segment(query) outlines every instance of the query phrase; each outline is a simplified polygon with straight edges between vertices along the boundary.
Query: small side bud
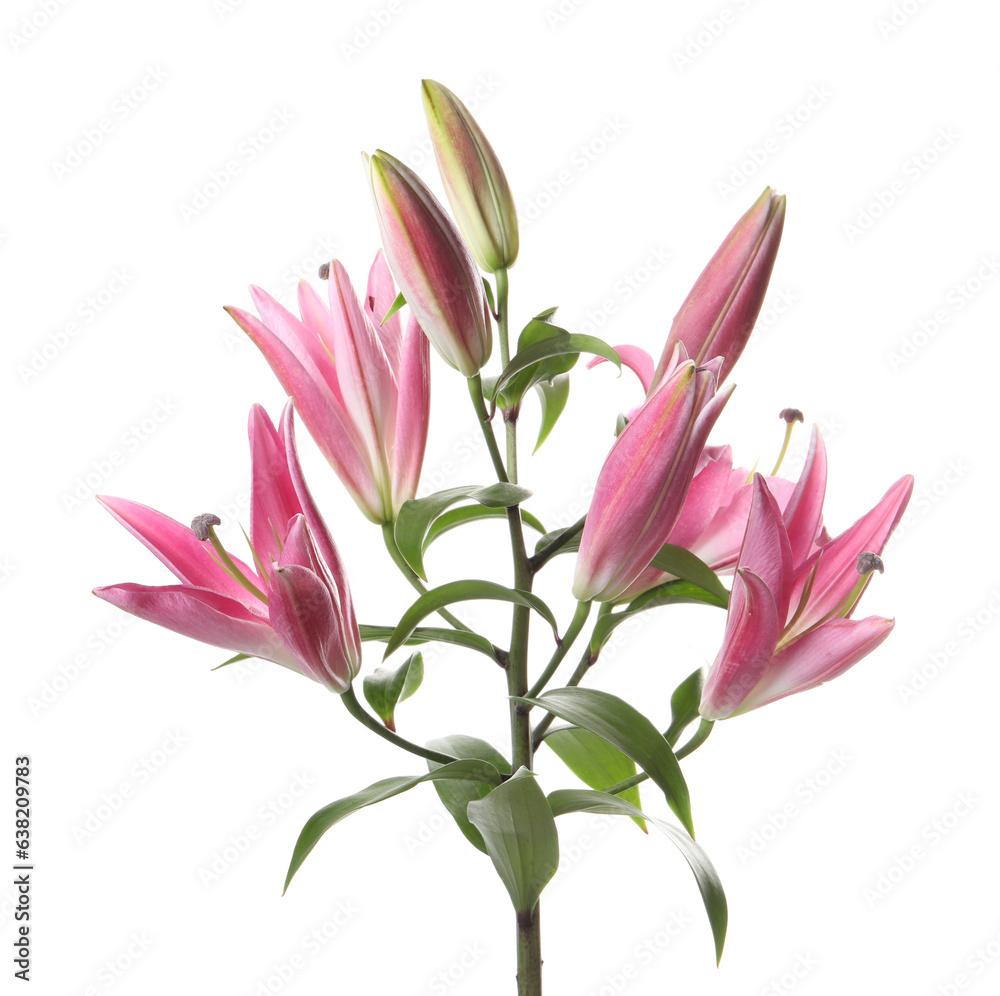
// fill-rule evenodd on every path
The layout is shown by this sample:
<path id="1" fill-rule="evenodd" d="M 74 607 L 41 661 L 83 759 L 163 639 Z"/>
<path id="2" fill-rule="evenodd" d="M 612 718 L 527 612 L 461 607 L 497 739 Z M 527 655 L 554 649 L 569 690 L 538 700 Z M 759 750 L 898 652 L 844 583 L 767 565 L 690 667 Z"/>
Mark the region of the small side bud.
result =
<path id="1" fill-rule="evenodd" d="M 804 422 L 804 416 L 802 411 L 798 409 L 789 407 L 784 409 L 779 413 L 779 417 L 785 421 L 790 425 L 795 422 Z"/>
<path id="2" fill-rule="evenodd" d="M 880 574 L 884 573 L 884 564 L 880 557 L 872 552 L 864 552 L 858 556 L 857 565 L 857 572 L 861 575 L 867 575 L 873 573 L 876 569 Z"/>
<path id="3" fill-rule="evenodd" d="M 212 513 L 205 513 L 195 517 L 191 523 L 191 528 L 199 541 L 206 541 L 210 539 L 210 527 L 221 525 L 221 519 L 216 515 Z"/>
<path id="4" fill-rule="evenodd" d="M 321 280 L 329 280 L 330 262 L 325 262 L 320 265 L 318 272 L 318 275 Z"/>

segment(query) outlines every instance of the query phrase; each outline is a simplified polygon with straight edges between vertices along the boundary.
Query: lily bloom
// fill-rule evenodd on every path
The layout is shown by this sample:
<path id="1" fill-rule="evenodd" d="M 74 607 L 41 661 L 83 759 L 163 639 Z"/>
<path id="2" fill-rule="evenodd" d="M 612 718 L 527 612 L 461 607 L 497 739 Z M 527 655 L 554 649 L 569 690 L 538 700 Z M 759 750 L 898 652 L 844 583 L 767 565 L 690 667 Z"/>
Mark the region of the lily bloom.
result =
<path id="1" fill-rule="evenodd" d="M 210 645 L 271 661 L 297 671 L 339 693 L 345 692 L 361 667 L 361 643 L 348 583 L 339 554 L 306 486 L 295 449 L 291 404 L 283 412 L 279 432 L 260 405 L 251 410 L 249 429 L 252 459 L 252 482 L 250 538 L 253 567 L 228 554 L 213 531 L 221 521 L 212 514 L 197 516 L 190 528 L 151 508 L 121 498 L 101 497 L 100 502 L 178 578 L 179 584 L 160 586 L 121 584 L 96 588 L 93 593 L 127 612 Z"/>
<path id="2" fill-rule="evenodd" d="M 718 574 L 734 572 L 743 542 L 754 489 L 749 472 L 743 468 L 733 468 L 731 448 L 707 446 L 702 453 L 697 470 L 677 521 L 665 542 L 691 551 Z M 794 544 L 797 560 L 803 560 L 828 538 L 823 529 L 822 506 L 825 493 L 827 466 L 825 446 L 818 428 L 814 425 L 806 459 L 797 483 L 775 475 L 765 477 L 766 486 L 776 500 Z M 648 566 L 622 595 L 623 600 L 631 599 L 650 588 L 673 579 L 673 575 Z"/>
<path id="3" fill-rule="evenodd" d="M 516 209 L 507 179 L 496 154 L 467 107 L 451 90 L 431 80 L 423 80 L 422 87 L 425 112 L 438 166 L 448 199 L 460 229 L 478 264 L 489 273 L 511 266 L 516 261 L 519 245 Z"/>
<path id="4" fill-rule="evenodd" d="M 579 600 L 615 601 L 649 564 L 677 522 L 709 432 L 730 395 L 732 388 L 717 394 L 718 361 L 701 368 L 687 358 L 682 345 L 678 346 L 670 373 L 618 436 L 601 470 L 581 538 L 572 594 Z"/>
<path id="5" fill-rule="evenodd" d="M 913 478 L 907 475 L 894 484 L 874 508 L 838 537 L 824 541 L 811 553 L 812 540 L 806 542 L 814 518 L 813 494 L 804 495 L 788 523 L 763 478 L 756 474 L 747 528 L 736 568 L 723 645 L 706 679 L 700 715 L 712 721 L 745 712 L 837 677 L 879 646 L 892 629 L 894 620 L 873 616 L 858 621 L 851 617 L 873 571 L 883 569 L 878 555 L 901 518 L 912 492 Z"/>
<path id="6" fill-rule="evenodd" d="M 476 376 L 491 354 L 492 332 L 482 279 L 466 242 L 433 194 L 410 168 L 385 152 L 377 151 L 367 162 L 382 241 L 389 264 L 408 305 L 423 330 L 444 360 L 468 378 Z"/>
<path id="7" fill-rule="evenodd" d="M 429 413 L 429 346 L 415 318 L 411 316 L 405 329 L 398 313 L 383 322 L 397 295 L 385 256 L 380 250 L 371 266 L 365 299 L 360 303 L 343 264 L 335 260 L 329 267 L 329 305 L 303 280 L 298 287 L 299 319 L 258 286 L 249 289 L 261 319 L 234 306 L 226 309 L 264 355 L 320 449 L 364 514 L 379 525 L 393 521 L 402 504 L 416 494 L 425 447 Z"/>

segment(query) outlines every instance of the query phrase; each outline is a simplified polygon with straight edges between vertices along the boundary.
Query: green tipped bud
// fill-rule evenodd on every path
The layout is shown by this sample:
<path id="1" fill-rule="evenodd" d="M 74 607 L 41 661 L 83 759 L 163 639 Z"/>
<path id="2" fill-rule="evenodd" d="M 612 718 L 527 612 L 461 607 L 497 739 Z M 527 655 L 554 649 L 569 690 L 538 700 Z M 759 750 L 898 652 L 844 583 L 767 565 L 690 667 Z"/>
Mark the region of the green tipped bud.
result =
<path id="1" fill-rule="evenodd" d="M 511 266 L 516 260 L 519 246 L 516 210 L 506 177 L 495 152 L 466 106 L 448 89 L 433 81 L 424 80 L 422 85 L 425 111 L 437 162 L 447 196 L 459 227 L 479 266 L 491 273 Z"/>

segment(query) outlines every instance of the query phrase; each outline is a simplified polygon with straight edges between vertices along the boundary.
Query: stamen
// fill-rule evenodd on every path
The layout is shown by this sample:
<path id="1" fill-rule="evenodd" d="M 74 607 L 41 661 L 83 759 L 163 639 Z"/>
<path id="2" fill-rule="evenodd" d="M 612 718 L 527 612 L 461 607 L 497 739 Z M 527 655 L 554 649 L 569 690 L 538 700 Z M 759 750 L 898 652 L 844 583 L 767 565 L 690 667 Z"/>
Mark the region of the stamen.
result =
<path id="1" fill-rule="evenodd" d="M 242 573 L 223 546 L 215 533 L 214 526 L 221 525 L 221 518 L 211 513 L 206 513 L 195 517 L 192 521 L 191 527 L 197 538 L 202 542 L 207 541 L 211 543 L 223 567 L 239 584 L 265 604 L 268 604 L 268 597 L 249 579 Z"/>
<path id="2" fill-rule="evenodd" d="M 803 422 L 804 418 L 803 414 L 800 410 L 793 408 L 785 408 L 779 414 L 779 418 L 783 419 L 786 423 L 786 428 L 782 447 L 774 467 L 771 472 L 771 476 L 777 475 L 788 449 L 794 424 L 797 422 Z"/>
<path id="3" fill-rule="evenodd" d="M 329 280 L 330 262 L 325 262 L 320 265 L 318 272 L 318 275 L 321 280 Z"/>
<path id="4" fill-rule="evenodd" d="M 857 573 L 864 575 L 868 575 L 877 570 L 880 574 L 884 573 L 884 564 L 880 557 L 872 552 L 864 552 L 858 556 L 857 565 Z"/>

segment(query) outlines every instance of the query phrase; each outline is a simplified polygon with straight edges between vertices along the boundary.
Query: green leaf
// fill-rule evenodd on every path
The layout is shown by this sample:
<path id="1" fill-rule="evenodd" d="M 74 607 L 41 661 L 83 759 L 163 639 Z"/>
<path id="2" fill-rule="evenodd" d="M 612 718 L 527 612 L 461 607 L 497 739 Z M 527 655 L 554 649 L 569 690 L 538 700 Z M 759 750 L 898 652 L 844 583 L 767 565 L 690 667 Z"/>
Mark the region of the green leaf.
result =
<path id="1" fill-rule="evenodd" d="M 579 352 L 587 352 L 602 356 L 612 362 L 621 370 L 621 361 L 612 347 L 596 337 L 571 333 L 543 322 L 529 323 L 522 336 L 531 331 L 533 335 L 545 336 L 518 351 L 501 373 L 494 391 L 493 399 L 501 391 L 516 408 L 516 402 L 511 395 L 519 397 L 534 383 L 543 380 L 550 380 L 557 374 L 567 372 L 567 360 L 560 364 L 544 366 L 542 361 L 557 357 L 574 357 L 569 367 L 576 362 Z M 504 389 L 516 376 L 536 366 L 528 377 L 519 379 L 515 390 L 509 392 Z"/>
<path id="2" fill-rule="evenodd" d="M 401 309 L 406 303 L 404 295 L 400 292 L 379 325 L 384 325 L 387 321 Z"/>
<path id="3" fill-rule="evenodd" d="M 591 654 L 597 654 L 607 641 L 614 629 L 631 616 L 641 611 L 668 604 L 685 603 L 704 603 L 726 608 L 725 604 L 714 594 L 690 582 L 678 580 L 667 582 L 641 594 L 631 601 L 626 608 L 608 613 L 600 617 L 595 625 L 591 638 Z"/>
<path id="4" fill-rule="evenodd" d="M 490 518 L 498 518 L 506 520 L 506 508 L 490 507 L 476 504 L 447 510 L 431 522 L 423 542 L 423 553 L 441 535 L 467 522 Z M 522 522 L 541 533 L 545 533 L 545 529 L 540 520 L 522 508 L 521 513 Z"/>
<path id="5" fill-rule="evenodd" d="M 571 526 L 563 529 L 558 529 L 545 534 L 537 541 L 534 553 L 538 555 L 555 540 L 561 536 Z M 558 551 L 556 555 L 573 552 L 577 552 L 579 549 L 582 530 L 578 529 L 576 535 L 570 538 Z"/>
<path id="6" fill-rule="evenodd" d="M 550 608 L 539 598 L 529 592 L 507 588 L 493 582 L 478 580 L 461 580 L 442 585 L 423 594 L 406 610 L 389 639 L 383 660 L 407 641 L 421 620 L 431 613 L 456 602 L 481 599 L 505 601 L 531 608 L 540 614 L 551 626 L 557 642 L 559 641 L 557 622 Z"/>
<path id="7" fill-rule="evenodd" d="M 481 760 L 457 760 L 421 776 L 400 776 L 381 780 L 353 795 L 337 801 L 319 810 L 306 822 L 295 844 L 283 891 L 287 891 L 290 882 L 309 854 L 324 834 L 339 821 L 361 809 L 400 794 L 423 782 L 449 779 L 476 780 L 497 786 L 501 780 L 500 774 L 494 766 Z"/>
<path id="8" fill-rule="evenodd" d="M 557 306 L 546 309 L 534 316 L 535 320 L 547 322 L 555 315 L 558 310 L 558 306 Z"/>
<path id="9" fill-rule="evenodd" d="M 553 816 L 574 812 L 586 812 L 644 818 L 661 830 L 678 848 L 692 870 L 708 916 L 714 939 L 717 963 L 721 960 L 728 923 L 727 903 L 719 875 L 705 852 L 691 837 L 673 825 L 646 815 L 621 797 L 583 790 L 559 790 L 547 796 Z"/>
<path id="10" fill-rule="evenodd" d="M 705 675 L 703 669 L 699 668 L 682 681 L 671 695 L 671 723 L 666 738 L 674 747 L 682 731 L 692 722 L 700 717 L 700 707 Z"/>
<path id="11" fill-rule="evenodd" d="M 559 861 L 558 837 L 554 819 L 547 800 L 533 773 L 524 767 L 484 798 L 468 803 L 468 819 L 481 834 L 487 850 L 519 916 L 529 916 L 534 909 L 542 890 L 555 874 Z"/>
<path id="12" fill-rule="evenodd" d="M 458 501 L 470 498 L 489 508 L 503 508 L 519 504 L 531 495 L 530 490 L 507 483 L 498 483 L 484 487 L 474 485 L 457 487 L 441 491 L 420 499 L 411 499 L 403 503 L 397 516 L 394 528 L 395 541 L 403 557 L 419 577 L 426 579 L 422 558 L 425 537 L 432 522 L 448 507 Z"/>
<path id="13" fill-rule="evenodd" d="M 541 421 L 538 436 L 533 453 L 537 451 L 549 435 L 566 406 L 569 394 L 569 388 L 570 384 L 568 375 L 557 375 L 551 382 L 541 382 L 535 385 L 535 389 L 540 398 L 541 406 Z"/>
<path id="14" fill-rule="evenodd" d="M 729 593 L 711 568 L 691 552 L 681 547 L 666 543 L 653 559 L 649 565 L 674 575 L 680 579 L 692 582 L 721 599 L 728 605 Z"/>
<path id="15" fill-rule="evenodd" d="M 412 655 L 397 669 L 376 668 L 373 674 L 365 676 L 363 682 L 363 690 L 366 700 L 388 729 L 395 731 L 394 712 L 397 703 L 406 699 L 416 691 L 422 681 L 423 673 L 423 657 L 418 651 Z"/>
<path id="16" fill-rule="evenodd" d="M 571 686 L 546 692 L 537 699 L 521 698 L 515 699 L 544 709 L 606 740 L 634 760 L 664 792 L 668 804 L 688 831 L 694 837 L 688 789 L 679 765 L 668 743 L 648 718 L 622 699 L 601 690 Z"/>
<path id="17" fill-rule="evenodd" d="M 488 853 L 481 834 L 470 822 L 467 813 L 468 803 L 483 798 L 493 790 L 491 785 L 478 781 L 449 780 L 435 783 L 435 788 L 442 802 L 466 838 L 480 851 Z M 510 774 L 510 763 L 497 749 L 487 742 L 474 737 L 462 735 L 453 735 L 429 741 L 427 745 L 430 749 L 462 759 L 478 759 L 490 763 L 503 774 Z M 429 761 L 427 766 L 434 771 L 440 765 Z"/>
<path id="18" fill-rule="evenodd" d="M 491 314 L 496 315 L 496 308 L 493 289 L 492 285 L 486 277 L 483 277 L 483 281 L 484 289 L 488 304 Z"/>
<path id="19" fill-rule="evenodd" d="M 626 415 L 620 412 L 617 418 L 616 423 L 615 436 L 618 437 L 630 421 Z"/>
<path id="20" fill-rule="evenodd" d="M 633 760 L 605 740 L 586 730 L 574 727 L 550 730 L 544 741 L 576 776 L 593 789 L 602 789 L 626 780 L 636 775 L 636 766 Z M 622 792 L 617 796 L 636 806 L 641 806 L 639 787 L 635 786 Z M 645 831 L 644 823 L 640 818 L 637 823 Z M 455 754 L 443 747 L 443 752 Z"/>
<path id="21" fill-rule="evenodd" d="M 460 646 L 480 652 L 497 662 L 503 663 L 506 659 L 506 652 L 492 644 L 487 638 L 475 633 L 445 628 L 419 627 L 412 632 L 405 642 L 408 645 L 417 645 L 429 642 L 441 642 Z M 395 631 L 395 627 L 387 626 L 382 627 L 362 624 L 359 628 L 362 642 L 375 641 L 388 642 Z"/>
<path id="22" fill-rule="evenodd" d="M 238 653 L 221 664 L 211 669 L 212 671 L 220 669 L 223 667 L 251 658 L 253 656 L 241 653 Z"/>

